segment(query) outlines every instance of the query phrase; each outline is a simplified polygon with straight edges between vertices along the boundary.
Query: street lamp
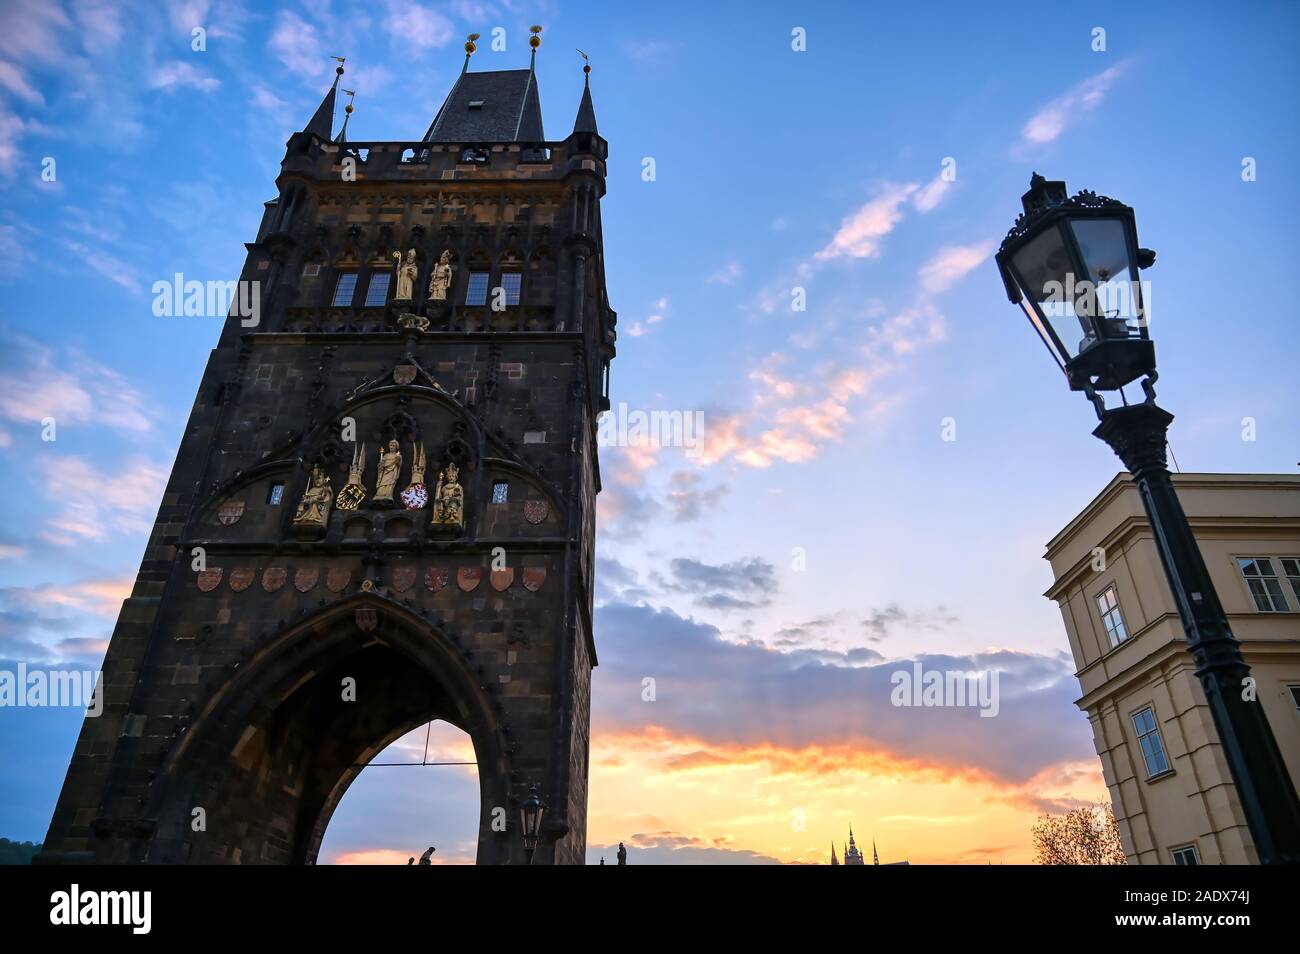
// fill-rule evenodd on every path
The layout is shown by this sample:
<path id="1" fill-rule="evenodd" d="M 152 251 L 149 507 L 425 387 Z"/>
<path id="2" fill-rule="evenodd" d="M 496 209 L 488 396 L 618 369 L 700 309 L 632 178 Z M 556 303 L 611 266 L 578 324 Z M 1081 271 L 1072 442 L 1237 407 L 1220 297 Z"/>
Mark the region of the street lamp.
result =
<path id="1" fill-rule="evenodd" d="M 523 843 L 528 865 L 532 863 L 533 855 L 539 843 L 542 818 L 546 808 L 545 802 L 540 797 L 536 784 L 530 786 L 528 797 L 524 801 L 521 806 L 521 828 L 523 835 Z"/>
<path id="2" fill-rule="evenodd" d="M 1174 417 L 1156 405 L 1154 385 L 1157 375 L 1145 299 L 1137 272 L 1154 264 L 1156 253 L 1138 247 L 1133 209 L 1116 200 L 1085 191 L 1069 198 L 1063 181 L 1049 181 L 1034 173 L 1029 191 L 1022 197 L 1023 210 L 995 256 L 1011 302 L 1021 305 L 1073 390 L 1085 391 L 1101 422 L 1092 433 L 1111 447 L 1132 475 L 1144 505 L 1185 633 L 1261 863 L 1300 864 L 1300 801 L 1260 703 L 1244 689 L 1250 672 L 1230 628 L 1166 465 L 1167 430 Z M 1141 376 L 1144 402 L 1107 409 L 1099 391 L 1117 391 Z"/>

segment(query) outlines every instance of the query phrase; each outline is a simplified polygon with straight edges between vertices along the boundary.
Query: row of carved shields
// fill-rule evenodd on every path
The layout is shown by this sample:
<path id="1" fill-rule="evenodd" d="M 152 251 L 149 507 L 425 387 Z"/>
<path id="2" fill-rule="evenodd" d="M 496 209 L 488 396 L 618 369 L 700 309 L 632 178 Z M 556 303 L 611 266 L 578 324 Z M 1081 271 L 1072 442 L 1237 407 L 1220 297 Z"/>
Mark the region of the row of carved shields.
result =
<path id="1" fill-rule="evenodd" d="M 490 587 L 499 592 L 509 589 L 516 580 L 516 568 L 486 570 L 482 567 L 463 567 L 456 570 L 456 586 L 465 593 L 476 590 L 486 575 Z M 390 585 L 396 592 L 405 593 L 415 584 L 418 574 L 416 566 L 398 566 L 390 573 Z M 320 567 L 300 567 L 294 572 L 293 585 L 300 593 L 307 593 L 317 586 L 321 578 Z M 540 591 L 548 573 L 544 567 L 521 567 L 518 575 L 525 589 L 531 592 Z M 231 591 L 241 592 L 249 588 L 256 577 L 256 569 L 249 567 L 232 568 L 227 579 Z M 285 567 L 268 567 L 262 573 L 261 586 L 268 593 L 276 592 L 284 586 L 289 575 Z M 342 592 L 352 580 L 351 569 L 335 567 L 324 573 L 326 589 L 335 593 Z M 424 584 L 429 591 L 438 592 L 447 586 L 450 580 L 450 567 L 429 567 L 424 574 Z M 197 575 L 197 588 L 205 593 L 216 591 L 225 576 L 224 568 L 208 568 Z"/>

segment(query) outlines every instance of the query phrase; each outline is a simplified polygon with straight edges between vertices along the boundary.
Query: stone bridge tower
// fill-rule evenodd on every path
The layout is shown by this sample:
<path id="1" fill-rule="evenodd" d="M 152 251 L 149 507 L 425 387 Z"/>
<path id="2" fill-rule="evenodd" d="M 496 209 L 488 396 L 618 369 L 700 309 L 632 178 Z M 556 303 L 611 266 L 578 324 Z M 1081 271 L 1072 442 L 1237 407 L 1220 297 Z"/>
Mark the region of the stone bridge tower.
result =
<path id="1" fill-rule="evenodd" d="M 587 793 L 595 502 L 600 489 L 595 416 L 606 407 L 616 319 L 606 295 L 600 211 L 608 145 L 598 132 L 588 84 L 571 133 L 559 141 L 545 139 L 535 70 L 471 71 L 470 42 L 464 70 L 421 141 L 352 142 L 332 124 L 338 78 L 307 127 L 290 138 L 277 183 L 241 276 L 241 290 L 256 284 L 257 319 L 231 314 L 210 357 L 132 594 L 125 603 L 104 662 L 105 709 L 84 723 L 39 862 L 314 863 L 329 816 L 364 764 L 402 734 L 436 717 L 457 725 L 472 738 L 481 784 L 478 863 L 523 863 L 520 804 L 534 784 L 548 807 L 533 863 L 584 863 Z"/>

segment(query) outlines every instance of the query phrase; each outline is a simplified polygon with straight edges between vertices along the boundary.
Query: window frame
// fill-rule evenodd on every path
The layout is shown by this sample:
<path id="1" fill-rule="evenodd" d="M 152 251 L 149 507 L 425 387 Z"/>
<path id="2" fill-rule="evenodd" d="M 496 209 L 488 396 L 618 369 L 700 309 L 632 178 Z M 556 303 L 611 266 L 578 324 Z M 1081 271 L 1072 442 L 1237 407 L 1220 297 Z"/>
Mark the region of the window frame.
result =
<path id="1" fill-rule="evenodd" d="M 522 298 L 523 271 L 506 271 L 500 272 L 498 286 L 505 291 L 505 307 L 517 307 L 521 304 Z M 506 283 L 506 276 L 512 276 L 516 279 L 513 297 Z"/>
<path id="2" fill-rule="evenodd" d="M 498 506 L 509 504 L 509 480 L 495 480 L 492 482 L 491 503 Z M 502 499 L 497 500 L 497 487 L 504 488 L 502 495 Z"/>
<path id="3" fill-rule="evenodd" d="M 1281 567 L 1281 575 L 1285 576 L 1297 605 L 1300 609 L 1300 556 L 1278 556 L 1277 559 Z M 1287 562 L 1294 564 L 1294 572 L 1286 567 Z"/>
<path id="4" fill-rule="evenodd" d="M 280 506 L 283 502 L 285 483 L 281 481 L 272 481 L 268 486 L 266 498 L 266 504 L 269 506 Z"/>
<path id="5" fill-rule="evenodd" d="M 331 293 L 331 307 L 340 308 L 353 307 L 359 283 L 360 269 L 341 269 L 336 272 L 334 286 Z M 345 279 L 351 277 L 352 285 L 347 301 L 339 303 L 339 290 Z"/>
<path id="6" fill-rule="evenodd" d="M 1199 852 L 1195 843 L 1191 843 L 1170 848 L 1170 853 L 1172 861 L 1175 866 L 1201 866 Z M 1191 862 L 1179 861 L 1179 855 L 1186 852 L 1191 852 Z"/>
<path id="7" fill-rule="evenodd" d="M 384 307 L 389 299 L 389 294 L 392 289 L 392 273 L 386 270 L 372 269 L 368 276 L 364 296 L 362 300 L 362 307 Z M 384 286 L 382 301 L 371 302 L 371 292 L 375 285 L 376 281 L 382 281 Z"/>
<path id="8" fill-rule="evenodd" d="M 1116 583 L 1111 582 L 1103 587 L 1101 591 L 1093 596 L 1094 605 L 1097 611 L 1107 637 L 1110 649 L 1115 649 L 1131 639 L 1132 635 L 1123 613 Z M 1118 629 L 1124 635 L 1116 641 L 1109 617 L 1113 615 L 1118 617 Z M 1113 605 L 1109 610 L 1102 610 L 1102 600 L 1108 594 L 1112 595 Z"/>
<path id="9" fill-rule="evenodd" d="M 1295 560 L 1300 558 L 1258 555 L 1234 556 L 1238 573 L 1253 604 L 1256 613 L 1286 613 L 1292 611 L 1283 587 L 1283 581 L 1291 582 L 1291 578 L 1285 572 L 1281 560 Z M 1259 571 L 1252 575 L 1246 572 L 1246 563 L 1253 564 Z M 1268 564 L 1269 572 L 1265 573 L 1258 569 L 1261 563 Z M 1270 580 L 1275 585 L 1276 593 L 1271 592 L 1267 584 Z M 1266 598 L 1269 606 L 1261 606 L 1261 598 Z M 1252 583 L 1258 583 L 1262 593 L 1258 592 Z"/>
<path id="10" fill-rule="evenodd" d="M 471 271 L 467 274 L 465 287 L 464 306 L 469 307 L 484 307 L 487 303 L 490 286 L 490 271 Z M 478 275 L 482 277 L 481 300 L 476 301 L 470 300 L 475 288 L 475 279 Z"/>
<path id="11" fill-rule="evenodd" d="M 1134 731 L 1138 750 L 1143 760 L 1143 764 L 1148 782 L 1170 775 L 1174 772 L 1160 728 L 1159 720 L 1155 713 L 1154 704 L 1152 703 L 1130 713 L 1130 722 Z M 1159 754 L 1164 765 L 1163 769 L 1153 772 L 1146 748 L 1143 744 L 1144 740 L 1154 736 L 1159 747 Z M 1138 722 L 1139 716 L 1150 713 L 1151 729 L 1144 732 Z"/>

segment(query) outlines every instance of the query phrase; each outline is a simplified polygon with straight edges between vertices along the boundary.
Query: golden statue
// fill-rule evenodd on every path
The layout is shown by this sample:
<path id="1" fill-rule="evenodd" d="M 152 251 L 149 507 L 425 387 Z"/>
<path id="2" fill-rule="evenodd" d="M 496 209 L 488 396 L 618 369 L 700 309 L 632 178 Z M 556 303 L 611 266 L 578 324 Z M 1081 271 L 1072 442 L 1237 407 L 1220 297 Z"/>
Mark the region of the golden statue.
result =
<path id="1" fill-rule="evenodd" d="M 302 528 L 326 528 L 334 497 L 330 480 L 318 463 L 313 467 L 307 488 L 297 506 L 293 520 L 294 527 Z"/>
<path id="2" fill-rule="evenodd" d="M 426 467 L 426 458 L 422 444 L 418 443 L 413 445 L 412 469 L 410 482 L 405 490 L 401 493 L 401 498 L 407 509 L 414 510 L 422 509 L 428 503 L 428 491 L 424 484 L 424 474 Z"/>
<path id="3" fill-rule="evenodd" d="M 397 261 L 396 276 L 396 290 L 393 299 L 408 301 L 412 299 L 414 286 L 418 271 L 415 249 L 409 249 L 404 262 L 400 252 L 393 252 L 392 257 Z"/>
<path id="4" fill-rule="evenodd" d="M 398 479 L 402 461 L 399 443 L 396 439 L 388 441 L 387 450 L 381 451 L 379 455 L 376 488 L 371 502 L 392 502 L 396 483 Z"/>
<path id="5" fill-rule="evenodd" d="M 341 510 L 351 511 L 356 509 L 365 497 L 365 491 L 362 478 L 365 466 L 365 446 L 363 442 L 354 451 L 353 461 L 349 467 L 349 477 L 344 487 L 339 492 L 335 502 L 337 507 Z"/>
<path id="6" fill-rule="evenodd" d="M 446 301 L 452 280 L 452 267 L 450 263 L 450 250 L 445 250 L 440 257 L 431 274 L 428 292 L 428 300 Z"/>
<path id="7" fill-rule="evenodd" d="M 432 525 L 464 528 L 463 490 L 458 481 L 458 468 L 453 461 L 440 472 L 435 490 L 432 519 Z"/>

